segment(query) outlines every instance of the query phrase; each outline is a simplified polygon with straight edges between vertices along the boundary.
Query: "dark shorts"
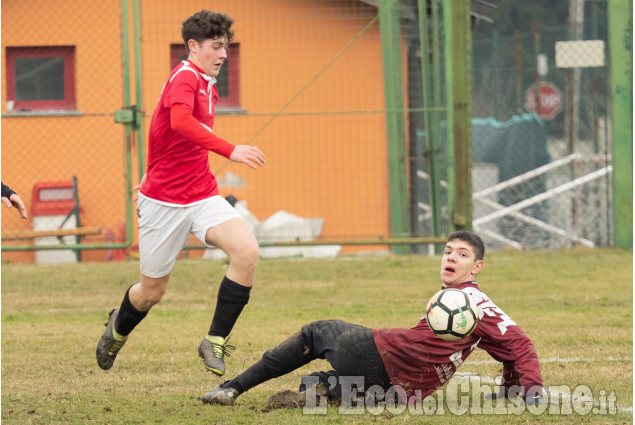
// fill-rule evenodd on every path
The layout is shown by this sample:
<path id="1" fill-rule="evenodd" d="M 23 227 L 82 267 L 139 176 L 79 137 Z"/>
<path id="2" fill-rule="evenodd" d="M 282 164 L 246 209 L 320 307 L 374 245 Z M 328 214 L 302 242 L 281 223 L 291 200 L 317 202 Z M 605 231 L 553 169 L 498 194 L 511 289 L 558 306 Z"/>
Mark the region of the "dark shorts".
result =
<path id="1" fill-rule="evenodd" d="M 386 373 L 384 366 L 373 339 L 372 329 L 339 320 L 322 320 L 303 326 L 301 330 L 274 348 L 265 352 L 261 360 L 239 375 L 236 379 L 245 391 L 263 382 L 291 372 L 307 364 L 316 359 L 326 359 L 332 366 L 333 370 L 316 373 L 321 382 L 326 385 L 339 379 L 329 381 L 328 377 L 337 376 L 363 377 L 365 389 L 375 385 L 379 385 L 386 389 L 391 385 L 390 380 Z"/>
<path id="2" fill-rule="evenodd" d="M 326 320 L 312 323 L 303 327 L 302 334 L 306 342 L 311 341 L 314 352 L 323 354 L 318 358 L 324 358 L 331 364 L 333 370 L 313 373 L 328 391 L 330 397 L 339 397 L 341 393 L 341 377 L 363 377 L 364 386 L 365 390 L 374 385 L 379 385 L 386 390 L 391 384 L 373 338 L 372 329 L 339 320 Z M 306 388 L 301 384 L 300 391 Z"/>

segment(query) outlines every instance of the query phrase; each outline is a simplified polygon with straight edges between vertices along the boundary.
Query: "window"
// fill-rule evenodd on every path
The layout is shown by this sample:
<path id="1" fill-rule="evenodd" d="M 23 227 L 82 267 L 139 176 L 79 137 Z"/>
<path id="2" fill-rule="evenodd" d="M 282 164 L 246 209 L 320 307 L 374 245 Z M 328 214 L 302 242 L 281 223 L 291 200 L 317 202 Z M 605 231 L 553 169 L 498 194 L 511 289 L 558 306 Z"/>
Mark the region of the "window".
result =
<path id="1" fill-rule="evenodd" d="M 76 110 L 75 91 L 75 46 L 61 46 L 59 47 L 6 47 L 7 110 Z"/>
<path id="2" fill-rule="evenodd" d="M 226 58 L 218 76 L 216 78 L 217 82 L 216 85 L 219 91 L 219 99 L 215 108 L 240 108 L 239 85 L 239 44 L 233 43 L 229 45 Z M 188 58 L 185 47 L 181 44 L 173 44 L 170 48 L 171 70 L 182 61 Z"/>

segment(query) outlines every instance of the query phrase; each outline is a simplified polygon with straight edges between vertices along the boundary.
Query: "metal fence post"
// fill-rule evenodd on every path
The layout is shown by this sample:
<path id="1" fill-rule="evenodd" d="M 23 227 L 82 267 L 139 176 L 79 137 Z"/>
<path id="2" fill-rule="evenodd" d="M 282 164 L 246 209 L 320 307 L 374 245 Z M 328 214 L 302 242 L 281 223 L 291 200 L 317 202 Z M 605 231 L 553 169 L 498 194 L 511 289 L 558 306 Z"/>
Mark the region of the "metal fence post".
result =
<path id="1" fill-rule="evenodd" d="M 398 0 L 379 0 L 379 7 L 380 28 L 384 77 L 388 155 L 389 189 L 390 221 L 392 235 L 404 235 L 410 233 L 410 210 L 408 196 L 407 165 L 407 158 L 405 146 L 405 124 L 403 108 L 402 66 Z M 398 254 L 405 254 L 411 251 L 410 247 L 396 245 L 393 251 Z"/>
<path id="2" fill-rule="evenodd" d="M 472 229 L 472 190 L 471 111 L 471 50 L 470 2 L 445 0 L 443 9 L 445 26 L 446 91 L 448 144 L 448 153 L 453 151 L 448 160 L 448 182 L 452 190 L 453 197 L 448 196 L 448 201 L 451 213 L 450 217 L 451 225 L 457 229 Z M 453 173 L 451 185 L 449 178 Z"/>
<path id="3" fill-rule="evenodd" d="M 610 0 L 609 5 L 609 30 L 612 107 L 613 159 L 614 172 L 613 177 L 613 193 L 614 245 L 621 248 L 633 249 L 633 136 L 632 127 L 633 123 L 632 84 L 632 0 Z"/>

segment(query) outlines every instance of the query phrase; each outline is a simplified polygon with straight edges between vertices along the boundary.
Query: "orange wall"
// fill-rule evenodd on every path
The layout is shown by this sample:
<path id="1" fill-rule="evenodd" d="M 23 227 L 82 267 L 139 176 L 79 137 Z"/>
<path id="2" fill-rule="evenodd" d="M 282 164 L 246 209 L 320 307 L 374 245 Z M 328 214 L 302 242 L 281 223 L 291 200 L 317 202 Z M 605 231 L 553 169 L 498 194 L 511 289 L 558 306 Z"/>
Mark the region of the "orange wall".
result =
<path id="1" fill-rule="evenodd" d="M 116 228 L 119 219 L 125 219 L 122 179 L 123 147 L 122 126 L 113 123 L 112 112 L 122 107 L 122 70 L 120 48 L 120 21 L 118 8 L 111 6 L 116 3 L 93 0 L 67 0 L 62 3 L 40 0 L 25 2 L 17 0 L 6 0 L 1 3 L 2 13 L 2 72 L 6 75 L 5 46 L 39 46 L 76 45 L 75 71 L 77 109 L 84 115 L 78 116 L 54 117 L 2 117 L 2 180 L 19 193 L 29 208 L 31 204 L 31 191 L 35 183 L 45 181 L 69 181 L 75 174 L 78 179 L 80 202 L 86 212 L 82 217 L 83 224 Z M 30 220 L 20 220 L 15 212 L 2 209 L 2 230 L 31 229 L 33 224 Z M 33 253 L 14 253 L 2 252 L 2 260 L 27 261 L 33 259 Z M 2 78 L 2 114 L 6 113 L 6 80 Z M 84 259 L 103 259 L 106 254 L 85 251 Z"/>
<path id="2" fill-rule="evenodd" d="M 385 123 L 383 114 L 284 116 L 275 119 L 254 139 L 271 116 L 218 116 L 214 127 L 217 134 L 236 144 L 247 141 L 260 147 L 267 155 L 268 165 L 261 170 L 253 171 L 241 165 L 228 165 L 226 160 L 212 155 L 212 169 L 222 167 L 221 178 L 228 170 L 248 181 L 244 188 L 222 190 L 248 202 L 249 209 L 261 220 L 281 209 L 306 217 L 325 217 L 323 235 L 386 234 L 388 222 Z M 235 19 L 235 42 L 240 43 L 241 83 L 241 103 L 249 115 L 277 112 L 290 100 L 298 96 L 284 111 L 289 113 L 380 110 L 384 108 L 381 51 L 377 24 L 353 44 L 306 89 L 297 95 L 369 22 L 370 18 L 358 18 L 360 9 L 343 8 L 333 11 L 334 2 L 280 0 L 263 2 L 218 1 L 213 4 L 214 9 L 228 13 Z M 166 68 L 170 43 L 180 43 L 180 22 L 194 9 L 173 3 L 172 8 L 144 8 L 143 19 L 152 34 L 144 36 L 144 70 Z M 167 76 L 167 71 L 146 76 L 145 108 L 149 113 Z M 359 3 L 362 11 L 369 9 Z"/>
<path id="3" fill-rule="evenodd" d="M 189 0 L 177 1 L 141 1 L 144 136 L 160 91 L 170 71 L 169 44 L 180 43 L 180 23 L 197 10 L 211 7 L 234 17 L 235 42 L 240 44 L 240 93 L 245 115 L 224 115 L 218 110 L 214 131 L 234 144 L 248 143 L 259 146 L 267 156 L 267 166 L 255 171 L 210 154 L 212 167 L 222 179 L 230 172 L 247 182 L 240 188 L 221 188 L 221 192 L 248 201 L 248 207 L 261 221 L 281 209 L 305 217 L 324 217 L 323 237 L 387 235 L 388 215 L 385 127 L 385 115 L 375 112 L 384 108 L 381 50 L 377 23 L 345 51 L 341 51 L 366 25 L 376 12 L 362 3 L 284 0 L 256 1 L 217 1 L 213 3 Z M 19 192 L 29 206 L 31 186 L 40 181 L 69 180 L 72 175 L 78 175 L 83 224 L 114 228 L 126 217 L 123 195 L 123 125 L 113 123 L 112 113 L 123 106 L 119 2 L 65 1 L 63 10 L 56 1 L 32 0 L 28 13 L 19 0 L 2 1 L 2 61 L 6 45 L 76 45 L 76 95 L 81 117 L 27 117 L 2 119 L 2 180 Z M 3 211 L 2 230 L 30 228 L 31 224 Z M 32 259 L 32 254 L 1 253 L 3 260 L 23 261 Z M 105 253 L 85 252 L 84 259 L 103 260 Z M 283 112 L 295 115 L 270 118 L 292 99 Z M 6 104 L 6 81 L 2 81 L 2 112 Z"/>

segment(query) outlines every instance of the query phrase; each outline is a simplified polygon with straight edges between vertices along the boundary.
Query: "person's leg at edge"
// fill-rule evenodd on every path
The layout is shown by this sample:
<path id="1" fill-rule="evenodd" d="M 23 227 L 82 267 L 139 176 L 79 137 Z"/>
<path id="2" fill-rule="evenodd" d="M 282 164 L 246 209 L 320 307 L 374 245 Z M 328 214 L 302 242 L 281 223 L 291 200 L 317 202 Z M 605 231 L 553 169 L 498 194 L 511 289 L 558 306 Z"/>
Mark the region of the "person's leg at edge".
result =
<path id="1" fill-rule="evenodd" d="M 259 247 L 256 239 L 244 219 L 240 218 L 233 218 L 213 227 L 207 229 L 205 236 L 206 243 L 217 247 L 224 251 L 229 257 L 229 266 L 219 288 L 214 316 L 208 333 L 199 347 L 199 355 L 203 358 L 206 368 L 216 374 L 222 376 L 225 371 L 224 361 L 223 357 L 228 354 L 226 349 L 234 347 L 226 345 L 226 340 L 248 301 L 253 283 L 259 256 Z"/>

